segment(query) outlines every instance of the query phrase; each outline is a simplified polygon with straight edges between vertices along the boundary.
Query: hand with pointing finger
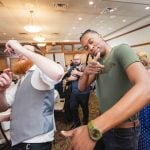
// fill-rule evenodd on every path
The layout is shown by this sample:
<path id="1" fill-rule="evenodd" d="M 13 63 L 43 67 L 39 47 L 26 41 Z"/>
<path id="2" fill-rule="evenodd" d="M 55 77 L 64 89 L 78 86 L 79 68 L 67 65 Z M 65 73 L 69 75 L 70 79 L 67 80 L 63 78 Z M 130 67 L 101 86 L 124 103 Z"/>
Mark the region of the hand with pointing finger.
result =
<path id="1" fill-rule="evenodd" d="M 89 63 L 85 69 L 85 73 L 90 75 L 91 74 L 97 74 L 101 72 L 102 72 L 102 71 L 104 67 L 105 66 L 101 64 L 97 61 L 100 59 L 100 51 L 93 59 L 90 63 L 89 61 Z"/>

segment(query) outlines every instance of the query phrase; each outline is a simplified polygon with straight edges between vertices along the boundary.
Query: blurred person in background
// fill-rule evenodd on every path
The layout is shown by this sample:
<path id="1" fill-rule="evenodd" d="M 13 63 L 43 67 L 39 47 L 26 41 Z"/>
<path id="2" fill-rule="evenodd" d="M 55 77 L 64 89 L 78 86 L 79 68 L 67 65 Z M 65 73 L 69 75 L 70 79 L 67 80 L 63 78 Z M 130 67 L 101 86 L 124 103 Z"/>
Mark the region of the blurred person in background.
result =
<path id="1" fill-rule="evenodd" d="M 141 128 L 140 133 L 139 141 L 138 146 L 138 150 L 149 150 L 150 146 L 150 104 L 149 104 L 145 106 L 140 112 L 139 116 Z M 149 73 L 150 75 L 150 59 L 149 55 L 145 52 L 142 52 L 142 51 L 138 53 L 139 58 L 142 63 L 145 67 Z"/>
<path id="2" fill-rule="evenodd" d="M 69 85 L 70 91 L 71 93 L 69 101 L 70 105 L 71 115 L 72 115 L 73 125 L 72 124 L 71 129 L 75 128 L 81 125 L 81 123 L 85 125 L 86 124 L 88 123 L 89 115 L 88 101 L 89 101 L 90 88 L 86 88 L 84 91 L 80 92 L 78 88 L 78 81 L 80 76 L 82 76 L 83 72 L 83 67 L 84 67 L 81 62 L 81 55 L 79 54 L 75 54 L 72 61 L 73 63 L 69 70 L 68 71 L 65 76 L 66 76 L 65 78 Z M 79 106 L 81 106 L 83 114 L 83 117 L 82 122 L 80 121 L 79 112 Z"/>

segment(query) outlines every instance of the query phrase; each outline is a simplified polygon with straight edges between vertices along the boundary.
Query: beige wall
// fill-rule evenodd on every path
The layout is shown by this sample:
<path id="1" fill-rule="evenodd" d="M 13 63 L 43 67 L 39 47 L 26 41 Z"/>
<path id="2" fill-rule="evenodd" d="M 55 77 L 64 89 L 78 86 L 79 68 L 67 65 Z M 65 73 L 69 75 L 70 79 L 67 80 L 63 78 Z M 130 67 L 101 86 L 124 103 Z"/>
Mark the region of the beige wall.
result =
<path id="1" fill-rule="evenodd" d="M 2 71 L 6 68 L 8 67 L 7 64 L 7 62 L 6 58 L 0 57 L 0 71 Z"/>

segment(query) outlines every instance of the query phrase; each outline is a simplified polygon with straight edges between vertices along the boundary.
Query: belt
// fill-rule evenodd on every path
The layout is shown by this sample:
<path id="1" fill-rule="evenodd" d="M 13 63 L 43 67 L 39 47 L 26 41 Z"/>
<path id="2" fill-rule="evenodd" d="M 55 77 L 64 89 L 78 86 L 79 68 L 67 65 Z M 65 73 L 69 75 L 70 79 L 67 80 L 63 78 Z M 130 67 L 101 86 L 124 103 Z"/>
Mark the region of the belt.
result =
<path id="1" fill-rule="evenodd" d="M 44 143 L 20 143 L 12 147 L 13 148 L 21 148 L 25 150 L 32 150 L 30 149 L 34 148 L 37 149 L 35 148 L 40 148 L 41 146 L 41 148 L 47 145 L 47 147 L 48 145 L 50 149 L 51 147 L 51 142 L 48 142 Z"/>
<path id="2" fill-rule="evenodd" d="M 138 126 L 140 123 L 139 119 L 129 122 L 124 122 L 116 126 L 115 128 L 130 128 Z"/>

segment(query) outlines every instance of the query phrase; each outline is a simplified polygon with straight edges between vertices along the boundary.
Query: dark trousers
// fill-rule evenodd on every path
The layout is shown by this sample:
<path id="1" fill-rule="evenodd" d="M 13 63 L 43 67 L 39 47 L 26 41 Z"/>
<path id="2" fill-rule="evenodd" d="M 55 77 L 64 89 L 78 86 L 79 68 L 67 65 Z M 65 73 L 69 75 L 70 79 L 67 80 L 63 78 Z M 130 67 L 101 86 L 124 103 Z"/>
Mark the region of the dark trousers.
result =
<path id="1" fill-rule="evenodd" d="M 138 150 L 138 142 L 140 130 L 139 125 L 138 127 L 128 128 L 115 128 L 109 131 L 104 134 L 102 139 L 97 142 L 95 147 L 94 150 Z"/>
<path id="2" fill-rule="evenodd" d="M 11 150 L 50 150 L 53 148 L 51 148 L 52 146 L 51 142 L 46 142 L 48 143 L 21 143 L 16 145 L 11 148 Z"/>
<path id="3" fill-rule="evenodd" d="M 62 81 L 58 83 L 55 85 L 55 88 L 58 92 L 60 96 L 60 98 L 64 97 L 63 89 L 63 85 Z"/>
<path id="4" fill-rule="evenodd" d="M 88 121 L 89 115 L 88 100 L 89 102 L 89 93 L 85 94 L 73 94 L 72 92 L 70 100 L 70 107 L 73 119 L 73 122 L 76 123 L 80 122 L 80 120 L 78 112 L 79 105 L 81 106 L 83 114 L 83 119 L 82 121 L 85 125 Z"/>

